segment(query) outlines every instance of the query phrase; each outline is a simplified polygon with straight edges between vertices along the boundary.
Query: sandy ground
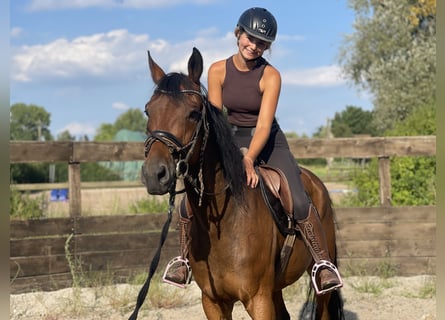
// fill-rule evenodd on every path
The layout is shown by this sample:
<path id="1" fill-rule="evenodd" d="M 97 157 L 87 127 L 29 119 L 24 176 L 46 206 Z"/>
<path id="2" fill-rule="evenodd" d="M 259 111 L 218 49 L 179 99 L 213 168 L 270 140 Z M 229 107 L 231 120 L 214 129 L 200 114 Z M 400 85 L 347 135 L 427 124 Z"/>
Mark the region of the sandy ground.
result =
<path id="1" fill-rule="evenodd" d="M 346 320 L 432 320 L 436 319 L 436 311 L 435 284 L 435 276 L 417 276 L 413 277 L 397 277 L 386 279 L 372 277 L 347 277 L 342 292 Z M 41 319 L 54 320 L 70 319 L 74 320 L 127 319 L 132 312 L 140 286 L 121 284 L 108 287 L 81 289 L 70 288 L 51 292 L 39 292 L 11 295 L 10 300 L 10 319 Z M 139 314 L 138 319 L 174 320 L 181 319 L 205 319 L 200 302 L 200 291 L 194 282 L 186 289 L 180 289 L 162 283 L 151 287 L 148 297 Z M 306 294 L 306 285 L 297 283 L 297 289 L 285 293 L 286 304 L 293 319 L 297 319 L 304 302 Z M 233 315 L 233 319 L 250 319 L 242 305 L 237 302 Z M 152 298 L 152 290 L 154 286 L 156 298 Z M 162 290 L 165 298 L 158 298 Z M 433 296 L 424 293 L 433 291 Z"/>

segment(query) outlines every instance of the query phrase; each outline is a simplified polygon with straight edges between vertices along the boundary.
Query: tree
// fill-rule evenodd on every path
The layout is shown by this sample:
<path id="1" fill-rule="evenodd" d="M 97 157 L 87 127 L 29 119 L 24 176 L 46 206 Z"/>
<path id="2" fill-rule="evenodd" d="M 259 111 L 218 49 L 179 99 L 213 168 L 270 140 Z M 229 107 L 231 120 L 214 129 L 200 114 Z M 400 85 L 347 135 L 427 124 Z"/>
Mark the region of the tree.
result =
<path id="1" fill-rule="evenodd" d="M 95 137 L 94 138 L 95 141 L 111 141 L 116 134 L 119 130 L 124 129 L 141 132 L 145 132 L 146 118 L 142 111 L 138 109 L 129 109 L 117 118 L 114 124 L 105 123 L 101 124 Z"/>
<path id="2" fill-rule="evenodd" d="M 36 141 L 41 140 L 49 141 L 53 139 L 49 130 L 50 120 L 50 115 L 43 107 L 32 104 L 28 105 L 22 103 L 18 103 L 11 106 L 10 111 L 11 115 L 10 122 L 10 140 L 32 140 Z M 37 163 L 33 164 L 23 163 L 13 163 L 10 167 L 10 178 L 13 183 L 27 183 L 48 182 L 48 164 L 44 163 Z"/>
<path id="3" fill-rule="evenodd" d="M 419 157 L 395 157 L 391 158 L 392 205 L 433 205 L 436 201 L 436 157 L 417 156 Z M 379 191 L 378 164 L 377 159 L 373 159 L 364 170 L 358 170 L 353 176 L 353 182 L 359 192 L 348 199 L 350 205 L 357 206 L 374 206 L 379 205 Z M 436 135 L 436 122 L 435 109 L 434 105 L 427 105 L 418 109 L 407 117 L 404 121 L 397 122 L 391 130 L 386 132 L 384 136 L 401 136 L 432 135 Z"/>
<path id="4" fill-rule="evenodd" d="M 49 130 L 50 120 L 50 115 L 43 107 L 32 104 L 28 105 L 22 103 L 18 103 L 11 106 L 10 111 L 11 115 L 10 122 L 10 140 L 42 140 L 49 141 L 53 139 Z"/>
<path id="5" fill-rule="evenodd" d="M 75 141 L 76 139 L 74 135 L 73 137 L 69 131 L 70 130 L 64 130 L 64 131 L 58 134 L 57 139 L 59 141 Z"/>
<path id="6" fill-rule="evenodd" d="M 341 112 L 336 112 L 334 117 L 332 121 L 331 128 L 332 132 L 335 137 L 351 137 L 355 135 L 362 134 L 368 134 L 372 136 L 376 135 L 377 131 L 373 123 L 373 111 L 366 111 L 358 107 L 352 106 L 347 106 L 346 109 Z"/>
<path id="7" fill-rule="evenodd" d="M 339 58 L 344 74 L 358 87 L 370 91 L 374 98 L 375 114 L 374 120 L 379 130 L 391 129 L 396 121 L 405 119 L 414 110 L 424 105 L 435 103 L 436 45 L 436 0 L 413 0 L 401 1 L 379 0 L 349 0 L 350 5 L 356 13 L 355 32 L 347 36 L 341 48 Z"/>

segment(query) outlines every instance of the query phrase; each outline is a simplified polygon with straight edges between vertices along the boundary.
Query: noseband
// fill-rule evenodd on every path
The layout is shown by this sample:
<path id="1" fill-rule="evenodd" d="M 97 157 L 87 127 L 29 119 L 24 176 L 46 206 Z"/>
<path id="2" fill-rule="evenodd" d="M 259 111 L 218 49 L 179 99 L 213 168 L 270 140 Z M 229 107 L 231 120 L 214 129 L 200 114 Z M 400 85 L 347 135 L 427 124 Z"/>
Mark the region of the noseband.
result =
<path id="1" fill-rule="evenodd" d="M 175 162 L 176 166 L 176 178 L 184 178 L 188 177 L 198 192 L 202 196 L 203 191 L 202 176 L 202 166 L 203 156 L 209 132 L 209 127 L 206 115 L 206 111 L 208 102 L 206 89 L 201 85 L 200 90 L 187 89 L 176 91 L 170 91 L 157 88 L 156 87 L 155 92 L 169 95 L 178 94 L 194 94 L 200 96 L 202 103 L 202 107 L 201 116 L 196 126 L 195 130 L 191 139 L 188 143 L 184 144 L 174 135 L 167 131 L 161 130 L 156 130 L 149 132 L 144 144 L 145 150 L 145 157 L 147 156 L 153 143 L 158 142 L 162 143 L 167 147 Z M 189 161 L 199 137 L 202 126 L 204 129 L 204 134 L 203 141 L 200 152 L 200 173 L 199 175 L 200 179 L 199 183 L 201 187 L 199 189 L 195 183 L 188 174 Z"/>

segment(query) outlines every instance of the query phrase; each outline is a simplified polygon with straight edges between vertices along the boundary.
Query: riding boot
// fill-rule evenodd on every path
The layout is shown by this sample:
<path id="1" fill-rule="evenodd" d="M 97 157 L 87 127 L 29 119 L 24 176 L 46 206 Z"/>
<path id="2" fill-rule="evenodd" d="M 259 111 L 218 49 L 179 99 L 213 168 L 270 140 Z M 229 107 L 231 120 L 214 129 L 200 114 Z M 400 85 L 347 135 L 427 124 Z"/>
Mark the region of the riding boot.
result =
<path id="1" fill-rule="evenodd" d="M 190 224 L 192 215 L 189 215 L 190 210 L 185 196 L 182 202 L 181 201 L 179 220 L 179 236 L 181 252 L 181 255 L 174 258 L 169 262 L 164 273 L 163 280 L 164 282 L 183 288 L 191 282 L 191 278 L 192 274 L 191 269 L 188 258 L 187 258 L 189 249 L 190 239 Z"/>
<path id="2" fill-rule="evenodd" d="M 311 202 L 310 204 L 308 217 L 303 220 L 297 220 L 297 223 L 300 228 L 301 234 L 310 252 L 314 259 L 315 263 L 312 269 L 312 281 L 317 294 L 323 294 L 332 290 L 342 287 L 343 283 L 336 267 L 331 261 L 329 254 L 325 234 L 320 219 L 319 215 L 315 207 Z M 317 274 L 319 275 L 317 279 Z"/>

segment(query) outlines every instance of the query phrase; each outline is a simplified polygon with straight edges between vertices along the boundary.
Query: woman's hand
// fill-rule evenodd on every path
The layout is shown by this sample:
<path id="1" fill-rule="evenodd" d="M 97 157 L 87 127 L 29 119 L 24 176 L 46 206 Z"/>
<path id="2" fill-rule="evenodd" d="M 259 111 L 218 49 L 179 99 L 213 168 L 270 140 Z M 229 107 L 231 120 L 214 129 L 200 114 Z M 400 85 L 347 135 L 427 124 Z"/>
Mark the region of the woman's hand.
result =
<path id="1" fill-rule="evenodd" d="M 247 181 L 247 185 L 252 188 L 254 188 L 258 185 L 259 178 L 254 168 L 254 160 L 247 156 L 243 156 L 243 161 L 246 173 Z"/>

